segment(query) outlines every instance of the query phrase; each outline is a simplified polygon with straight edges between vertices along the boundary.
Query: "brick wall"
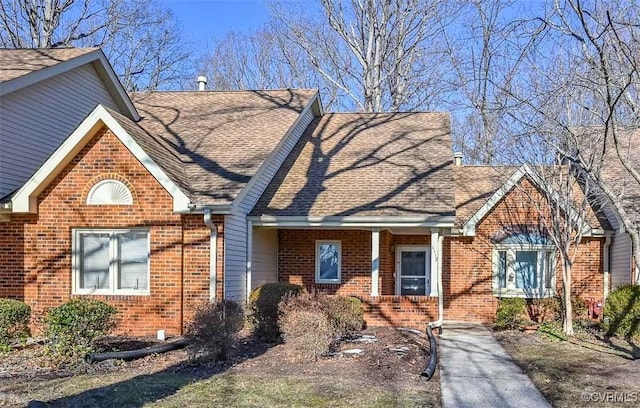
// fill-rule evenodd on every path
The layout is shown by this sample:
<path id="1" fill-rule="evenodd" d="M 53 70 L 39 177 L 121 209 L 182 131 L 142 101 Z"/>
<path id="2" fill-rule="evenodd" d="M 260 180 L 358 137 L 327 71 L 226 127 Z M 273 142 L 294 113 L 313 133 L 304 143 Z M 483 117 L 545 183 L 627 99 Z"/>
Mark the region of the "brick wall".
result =
<path id="1" fill-rule="evenodd" d="M 536 225 L 540 219 L 539 211 L 532 204 L 532 200 L 539 199 L 539 194 L 533 185 L 526 180 L 504 199 L 477 225 L 475 237 L 445 237 L 443 252 L 443 289 L 445 293 L 445 319 L 488 322 L 493 320 L 499 300 L 492 295 L 492 239 L 499 230 L 506 226 L 515 225 Z M 603 298 L 603 238 L 585 238 L 578 248 L 579 251 L 573 269 L 573 294 L 581 298 Z M 561 271 L 558 259 L 556 271 L 557 293 L 561 293 L 562 287 Z"/>
<path id="2" fill-rule="evenodd" d="M 364 300 L 367 319 L 373 325 L 386 325 L 393 321 L 396 326 L 411 323 L 412 327 L 421 327 L 437 314 L 437 298 L 395 296 L 395 249 L 400 245 L 430 245 L 430 235 L 395 235 L 385 230 L 380 232 L 380 297 L 370 298 L 371 231 L 341 230 L 279 230 L 279 276 L 280 280 L 341 294 L 358 296 Z M 475 237 L 445 237 L 443 245 L 443 280 L 445 319 L 481 322 L 490 322 L 494 318 L 498 303 L 492 292 L 492 260 L 493 246 L 492 239 L 499 230 L 506 226 L 519 225 L 536 225 L 540 216 L 530 201 L 537 193 L 533 186 L 525 181 L 521 188 L 515 189 L 502 201 L 478 224 Z M 573 270 L 573 294 L 584 299 L 603 297 L 603 238 L 585 238 L 580 246 Z M 342 240 L 342 285 L 315 285 L 315 244 L 315 240 Z M 561 269 L 557 263 L 556 278 L 558 294 L 562 289 Z"/>
<path id="3" fill-rule="evenodd" d="M 96 135 L 39 196 L 39 213 L 31 216 L 13 216 L 11 222 L 0 225 L 0 232 L 13 231 L 8 244 L 5 238 L 0 244 L 9 248 L 13 255 L 1 261 L 10 264 L 8 268 L 12 275 L 2 273 L 3 280 L 12 280 L 22 273 L 22 297 L 19 288 L 11 289 L 17 297 L 21 297 L 32 306 L 37 315 L 47 308 L 61 304 L 71 297 L 72 287 L 71 256 L 73 228 L 116 228 L 141 227 L 150 229 L 151 265 L 150 296 L 89 296 L 113 304 L 121 313 L 118 331 L 137 335 L 154 334 L 157 329 L 166 329 L 168 334 L 179 334 L 194 304 L 209 298 L 209 230 L 204 224 L 202 215 L 181 215 L 173 213 L 172 198 L 110 131 L 104 129 Z M 85 205 L 87 193 L 95 183 L 106 178 L 115 178 L 126 184 L 132 192 L 134 201 L 132 206 L 114 205 Z M 218 241 L 218 280 L 222 281 L 222 239 Z M 220 239 L 224 235 L 222 216 L 214 220 L 218 226 Z M 16 241 L 21 229 L 25 235 L 23 245 Z M 223 285 L 218 284 L 219 296 Z"/>

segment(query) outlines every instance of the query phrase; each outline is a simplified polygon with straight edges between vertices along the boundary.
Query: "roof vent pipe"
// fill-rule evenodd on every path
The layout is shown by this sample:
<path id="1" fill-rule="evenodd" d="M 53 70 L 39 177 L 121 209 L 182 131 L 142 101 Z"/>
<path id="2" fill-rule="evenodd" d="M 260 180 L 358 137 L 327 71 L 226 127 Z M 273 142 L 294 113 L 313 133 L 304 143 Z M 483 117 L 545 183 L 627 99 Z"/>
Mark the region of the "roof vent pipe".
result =
<path id="1" fill-rule="evenodd" d="M 206 76 L 198 76 L 197 80 L 198 86 L 198 91 L 204 91 L 207 83 L 207 79 Z"/>
<path id="2" fill-rule="evenodd" d="M 455 152 L 454 155 L 454 165 L 456 166 L 460 166 L 462 165 L 463 157 L 464 156 L 462 152 Z"/>

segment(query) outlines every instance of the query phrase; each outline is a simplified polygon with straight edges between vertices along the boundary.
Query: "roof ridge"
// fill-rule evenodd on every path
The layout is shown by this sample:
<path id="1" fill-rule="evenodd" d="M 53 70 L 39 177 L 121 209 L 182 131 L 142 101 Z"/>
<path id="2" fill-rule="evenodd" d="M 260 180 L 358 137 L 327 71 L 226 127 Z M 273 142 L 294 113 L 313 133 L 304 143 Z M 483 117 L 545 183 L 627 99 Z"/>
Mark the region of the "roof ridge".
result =
<path id="1" fill-rule="evenodd" d="M 146 94 L 157 94 L 180 93 L 192 93 L 196 94 L 219 93 L 241 93 L 264 92 L 292 91 L 318 91 L 318 88 L 278 88 L 274 89 L 254 89 L 232 90 L 205 90 L 201 91 L 195 90 L 154 90 L 148 91 L 128 92 L 131 94 L 143 95 Z"/>

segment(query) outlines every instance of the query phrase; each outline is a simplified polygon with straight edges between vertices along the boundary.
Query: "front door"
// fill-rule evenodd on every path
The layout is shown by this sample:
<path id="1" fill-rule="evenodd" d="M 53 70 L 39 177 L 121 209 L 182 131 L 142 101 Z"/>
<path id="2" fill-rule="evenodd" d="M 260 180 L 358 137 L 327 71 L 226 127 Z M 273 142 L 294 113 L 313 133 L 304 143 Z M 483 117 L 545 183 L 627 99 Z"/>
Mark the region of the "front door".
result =
<path id="1" fill-rule="evenodd" d="M 396 294 L 411 296 L 424 296 L 429 294 L 430 290 L 430 279 L 431 275 L 430 268 L 431 263 L 430 258 L 430 246 L 398 246 L 396 252 Z"/>

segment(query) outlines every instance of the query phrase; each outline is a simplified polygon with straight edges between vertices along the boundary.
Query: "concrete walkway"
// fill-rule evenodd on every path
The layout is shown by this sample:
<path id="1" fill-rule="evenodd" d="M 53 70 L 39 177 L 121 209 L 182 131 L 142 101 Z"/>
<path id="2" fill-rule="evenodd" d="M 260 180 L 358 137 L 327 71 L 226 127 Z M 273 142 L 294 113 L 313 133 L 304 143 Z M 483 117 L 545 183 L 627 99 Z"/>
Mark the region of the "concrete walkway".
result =
<path id="1" fill-rule="evenodd" d="M 442 406 L 446 408 L 475 407 L 551 407 L 548 402 L 485 327 L 476 324 L 449 322 L 445 322 L 443 333 L 439 339 L 439 357 L 442 397 Z"/>

